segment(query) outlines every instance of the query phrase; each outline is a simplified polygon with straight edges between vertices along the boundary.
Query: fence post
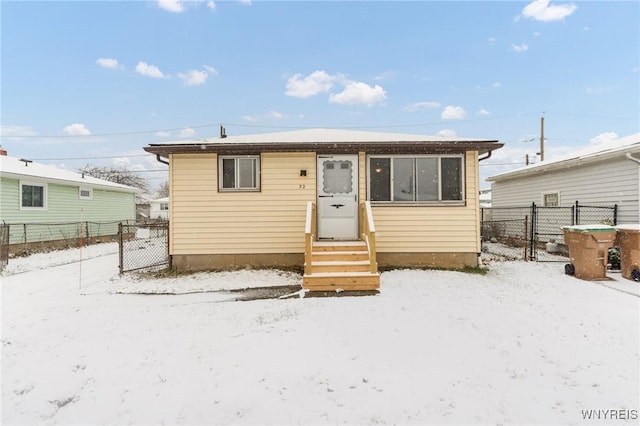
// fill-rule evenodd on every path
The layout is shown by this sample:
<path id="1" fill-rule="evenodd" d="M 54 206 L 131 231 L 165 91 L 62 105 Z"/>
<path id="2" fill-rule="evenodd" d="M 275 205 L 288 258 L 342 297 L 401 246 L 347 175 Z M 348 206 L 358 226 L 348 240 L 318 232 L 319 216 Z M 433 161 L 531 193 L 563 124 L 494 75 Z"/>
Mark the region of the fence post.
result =
<path id="1" fill-rule="evenodd" d="M 28 242 L 27 235 L 27 224 L 25 223 L 23 224 L 24 242 L 24 250 L 26 253 L 27 249 Z"/>
<path id="2" fill-rule="evenodd" d="M 580 220 L 579 211 L 580 209 L 579 205 L 579 201 L 576 200 L 575 205 L 575 219 L 573 225 L 578 225 L 580 224 Z"/>
<path id="3" fill-rule="evenodd" d="M 617 224 L 617 220 L 618 204 L 616 203 L 613 208 L 613 225 L 616 226 Z"/>
<path id="4" fill-rule="evenodd" d="M 536 233 L 535 226 L 537 218 L 536 217 L 536 205 L 533 201 L 531 208 L 531 213 L 530 236 L 530 254 L 529 256 L 530 260 L 535 260 L 535 255 Z"/>
<path id="5" fill-rule="evenodd" d="M 527 246 L 526 242 L 528 241 L 528 234 L 527 236 L 528 228 L 528 215 L 525 215 L 524 222 L 524 238 L 525 242 L 524 247 L 524 261 L 527 261 Z"/>
<path id="6" fill-rule="evenodd" d="M 123 226 L 121 221 L 120 223 L 118 223 L 119 246 L 119 273 L 122 274 L 123 272 Z"/>

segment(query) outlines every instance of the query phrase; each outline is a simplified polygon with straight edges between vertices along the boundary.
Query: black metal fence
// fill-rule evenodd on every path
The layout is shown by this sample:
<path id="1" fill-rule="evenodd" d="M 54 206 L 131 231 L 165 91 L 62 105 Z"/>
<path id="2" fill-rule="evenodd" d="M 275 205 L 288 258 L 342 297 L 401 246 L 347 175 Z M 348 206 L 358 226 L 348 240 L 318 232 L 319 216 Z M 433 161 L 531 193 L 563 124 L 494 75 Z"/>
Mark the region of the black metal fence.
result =
<path id="1" fill-rule="evenodd" d="M 602 224 L 617 225 L 617 205 L 582 205 L 577 201 L 572 206 L 560 207 L 547 207 L 539 206 L 534 203 L 530 206 L 524 207 L 481 208 L 481 225 L 482 247 L 483 252 L 490 253 L 513 259 L 544 261 L 566 261 L 567 249 L 564 243 L 563 227 L 567 226 L 589 224 Z"/>
<path id="2" fill-rule="evenodd" d="M 8 263 L 9 255 L 9 236 L 10 238 L 9 230 L 10 232 L 9 226 L 5 224 L 1 224 L 0 227 L 0 271 L 4 269 Z"/>
<path id="3" fill-rule="evenodd" d="M 127 224 L 121 223 L 118 230 L 119 242 L 119 269 L 120 273 L 139 270 L 146 270 L 161 269 L 167 267 L 171 267 L 168 249 L 169 245 L 169 226 L 168 222 L 162 222 L 150 224 Z"/>

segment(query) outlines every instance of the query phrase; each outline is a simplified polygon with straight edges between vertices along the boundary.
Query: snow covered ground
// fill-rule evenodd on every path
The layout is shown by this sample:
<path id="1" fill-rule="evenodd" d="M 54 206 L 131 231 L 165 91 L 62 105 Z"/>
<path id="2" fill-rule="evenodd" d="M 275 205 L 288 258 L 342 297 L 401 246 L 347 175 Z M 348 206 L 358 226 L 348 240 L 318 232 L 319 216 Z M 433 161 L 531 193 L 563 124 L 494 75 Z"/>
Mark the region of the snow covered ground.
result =
<path id="1" fill-rule="evenodd" d="M 245 271 L 192 275 L 162 280 L 117 275 L 117 246 L 108 244 L 11 260 L 1 279 L 2 335 L 2 424 L 145 424 L 233 425 L 238 424 L 297 425 L 320 424 L 639 424 L 640 394 L 640 298 L 632 294 L 639 284 L 615 276 L 608 282 L 585 282 L 563 274 L 563 264 L 490 261 L 486 276 L 456 272 L 399 270 L 382 273 L 381 294 L 366 297 L 294 298 L 238 302 L 229 290 L 246 287 L 300 285 L 299 275 L 275 271 Z M 135 294 L 151 292 L 184 294 Z"/>

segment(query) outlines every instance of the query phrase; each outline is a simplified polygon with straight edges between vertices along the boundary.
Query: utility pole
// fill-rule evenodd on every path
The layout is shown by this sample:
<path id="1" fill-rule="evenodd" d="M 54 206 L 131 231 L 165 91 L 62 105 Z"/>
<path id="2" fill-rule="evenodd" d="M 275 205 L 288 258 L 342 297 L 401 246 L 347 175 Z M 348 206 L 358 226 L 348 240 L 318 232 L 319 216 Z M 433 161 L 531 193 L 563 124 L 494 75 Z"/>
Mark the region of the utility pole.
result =
<path id="1" fill-rule="evenodd" d="M 540 120 L 540 151 L 539 153 L 540 157 L 540 161 L 544 161 L 544 116 L 542 116 Z"/>

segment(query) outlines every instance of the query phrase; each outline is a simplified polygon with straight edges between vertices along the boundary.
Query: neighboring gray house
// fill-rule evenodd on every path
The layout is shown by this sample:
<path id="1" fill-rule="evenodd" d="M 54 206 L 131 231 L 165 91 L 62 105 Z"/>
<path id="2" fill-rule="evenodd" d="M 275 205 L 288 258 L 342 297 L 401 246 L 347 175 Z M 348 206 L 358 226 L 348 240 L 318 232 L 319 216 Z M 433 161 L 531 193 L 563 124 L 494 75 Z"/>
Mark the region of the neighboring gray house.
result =
<path id="1" fill-rule="evenodd" d="M 154 220 L 160 220 L 169 221 L 169 196 L 161 198 L 149 201 L 150 208 L 149 219 Z"/>
<path id="2" fill-rule="evenodd" d="M 84 236 L 94 237 L 117 234 L 117 223 L 121 221 L 135 222 L 136 216 L 135 195 L 138 189 L 100 179 L 5 155 L 0 155 L 0 222 L 10 225 L 10 244 L 62 240 Z"/>
<path id="3" fill-rule="evenodd" d="M 487 179 L 492 185 L 492 207 L 500 207 L 527 206 L 534 202 L 541 206 L 570 206 L 578 201 L 583 205 L 618 205 L 618 224 L 640 223 L 639 199 L 640 195 L 640 132 L 633 135 L 618 139 L 596 149 L 592 148 L 583 149 L 563 158 L 538 163 L 508 172 L 493 176 Z"/>

